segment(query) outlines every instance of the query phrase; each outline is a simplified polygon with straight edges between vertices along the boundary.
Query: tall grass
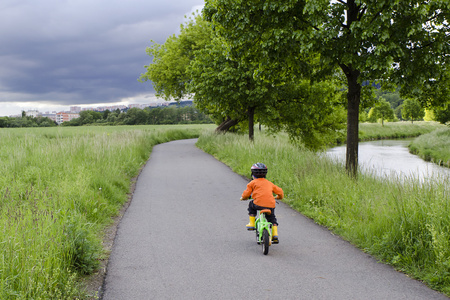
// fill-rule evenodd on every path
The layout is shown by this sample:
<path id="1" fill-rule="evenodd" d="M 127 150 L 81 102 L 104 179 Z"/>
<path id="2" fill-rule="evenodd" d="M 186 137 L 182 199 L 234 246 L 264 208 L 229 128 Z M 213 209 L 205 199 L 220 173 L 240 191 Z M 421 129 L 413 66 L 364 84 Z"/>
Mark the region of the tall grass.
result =
<path id="1" fill-rule="evenodd" d="M 327 227 L 367 252 L 405 272 L 416 278 L 423 280 L 433 288 L 450 294 L 450 212 L 448 179 L 441 181 L 422 184 L 412 178 L 407 182 L 401 179 L 382 179 L 368 175 L 361 175 L 356 183 L 347 176 L 343 165 L 322 155 L 307 151 L 291 145 L 284 136 L 278 137 L 257 136 L 254 143 L 250 143 L 246 137 L 232 134 L 222 135 L 201 135 L 197 145 L 227 164 L 237 173 L 249 176 L 249 167 L 257 161 L 267 163 L 269 169 L 268 179 L 283 188 L 286 195 L 285 202 L 295 209 L 312 218 L 318 223 Z M 280 229 L 282 234 L 282 220 L 280 220 Z"/>
<path id="2" fill-rule="evenodd" d="M 138 174 L 141 167 L 146 161 L 154 145 L 176 139 L 198 137 L 203 126 L 166 127 L 150 126 L 121 127 L 40 128 L 14 129 L 0 129 L 0 299 L 66 299 L 87 297 L 77 284 L 78 278 L 84 274 L 92 273 L 97 267 L 99 258 L 102 254 L 101 233 L 126 201 L 130 186 L 130 179 Z"/>
<path id="3" fill-rule="evenodd" d="M 436 122 L 429 122 L 419 121 L 412 124 L 409 122 L 390 122 L 384 123 L 384 127 L 380 124 L 376 123 L 361 123 L 359 129 L 359 140 L 372 140 L 392 138 L 399 138 L 416 137 L 423 134 L 428 133 L 439 128 L 445 127 L 445 125 L 440 124 Z"/>
<path id="4" fill-rule="evenodd" d="M 446 127 L 434 131 L 430 133 L 422 135 L 417 138 L 413 141 L 409 147 L 411 152 L 418 155 L 427 161 L 431 161 L 438 164 L 443 166 L 450 167 L 450 127 Z"/>

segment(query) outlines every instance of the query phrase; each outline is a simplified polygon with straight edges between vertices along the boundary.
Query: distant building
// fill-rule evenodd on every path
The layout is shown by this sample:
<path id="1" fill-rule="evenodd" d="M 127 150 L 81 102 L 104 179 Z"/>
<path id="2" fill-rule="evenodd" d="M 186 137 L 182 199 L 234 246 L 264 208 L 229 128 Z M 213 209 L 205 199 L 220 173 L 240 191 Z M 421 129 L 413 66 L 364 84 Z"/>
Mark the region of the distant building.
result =
<path id="1" fill-rule="evenodd" d="M 51 120 L 56 122 L 56 113 L 51 113 L 47 112 L 40 115 L 44 118 L 47 117 L 47 118 L 51 119 Z"/>
<path id="2" fill-rule="evenodd" d="M 25 113 L 26 116 L 30 116 L 34 118 L 38 117 L 40 114 L 41 113 L 37 110 L 29 110 L 25 112 Z"/>
<path id="3" fill-rule="evenodd" d="M 191 106 L 193 105 L 193 101 L 191 100 L 185 100 L 177 102 L 172 102 L 167 105 L 171 106 L 182 107 Z"/>
<path id="4" fill-rule="evenodd" d="M 62 124 L 63 122 L 70 121 L 73 119 L 79 118 L 81 116 L 77 113 L 60 112 L 56 114 L 56 121 L 58 125 Z"/>
<path id="5" fill-rule="evenodd" d="M 81 111 L 81 107 L 77 106 L 71 106 L 70 108 L 70 112 L 73 113 L 80 113 Z"/>

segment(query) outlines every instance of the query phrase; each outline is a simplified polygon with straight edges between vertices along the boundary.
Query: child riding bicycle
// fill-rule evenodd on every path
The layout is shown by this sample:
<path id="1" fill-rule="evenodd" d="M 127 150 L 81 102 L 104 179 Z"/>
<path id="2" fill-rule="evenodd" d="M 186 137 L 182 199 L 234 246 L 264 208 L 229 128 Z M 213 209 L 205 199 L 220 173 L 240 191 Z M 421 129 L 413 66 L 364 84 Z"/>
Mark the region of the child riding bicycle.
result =
<path id="1" fill-rule="evenodd" d="M 262 163 L 257 163 L 251 166 L 252 178 L 254 179 L 248 184 L 240 199 L 242 201 L 249 199 L 250 196 L 254 199 L 249 202 L 248 210 L 249 214 L 249 224 L 246 224 L 247 230 L 255 230 L 255 218 L 258 210 L 267 209 L 271 209 L 271 214 L 266 216 L 268 221 L 273 224 L 272 231 L 272 243 L 279 243 L 277 228 L 278 224 L 275 214 L 276 199 L 281 199 L 284 197 L 283 190 L 265 178 L 267 173 L 267 166 Z M 273 194 L 278 195 L 274 198 Z"/>

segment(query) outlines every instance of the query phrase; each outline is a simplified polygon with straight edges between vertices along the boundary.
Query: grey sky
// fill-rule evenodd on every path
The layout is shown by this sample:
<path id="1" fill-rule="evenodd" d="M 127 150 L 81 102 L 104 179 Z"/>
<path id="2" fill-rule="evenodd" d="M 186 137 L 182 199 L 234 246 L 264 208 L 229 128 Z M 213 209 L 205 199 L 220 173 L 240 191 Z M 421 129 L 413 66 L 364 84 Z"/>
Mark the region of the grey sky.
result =
<path id="1" fill-rule="evenodd" d="M 204 0 L 168 0 L 164 1 L 148 0 L 1 0 L 0 5 L 0 116 L 20 113 L 22 109 L 56 110 L 75 105 L 83 105 L 121 102 L 125 104 L 130 103 L 145 103 L 154 92 L 151 83 L 138 83 L 137 78 L 145 71 L 144 66 L 152 61 L 145 52 L 145 48 L 151 45 L 150 39 L 162 44 L 171 35 L 178 32 L 180 24 L 185 22 L 184 16 L 202 8 Z"/>

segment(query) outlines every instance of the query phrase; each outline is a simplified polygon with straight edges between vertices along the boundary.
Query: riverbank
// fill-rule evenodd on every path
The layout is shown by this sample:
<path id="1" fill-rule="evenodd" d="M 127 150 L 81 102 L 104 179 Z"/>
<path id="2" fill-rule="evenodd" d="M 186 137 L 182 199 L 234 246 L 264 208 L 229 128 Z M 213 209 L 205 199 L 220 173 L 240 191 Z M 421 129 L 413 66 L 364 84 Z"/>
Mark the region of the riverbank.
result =
<path id="1" fill-rule="evenodd" d="M 450 168 L 450 126 L 445 128 L 441 128 L 427 134 L 422 135 L 415 139 L 409 146 L 410 152 L 419 156 L 426 161 L 430 161 L 439 165 L 444 166 Z"/>
<path id="2" fill-rule="evenodd" d="M 383 127 L 380 123 L 360 123 L 359 130 L 359 137 L 360 141 L 364 141 L 386 139 L 395 139 L 404 138 L 417 137 L 421 135 L 429 133 L 440 128 L 445 128 L 446 126 L 441 124 L 437 122 L 431 122 L 419 121 L 414 123 L 408 122 L 385 122 Z"/>
<path id="3" fill-rule="evenodd" d="M 227 164 L 237 173 L 248 176 L 250 166 L 257 161 L 266 163 L 269 168 L 268 179 L 283 188 L 286 196 L 285 203 L 333 231 L 368 253 L 399 270 L 427 283 L 430 287 L 450 295 L 450 283 L 448 262 L 450 258 L 450 208 L 447 204 L 449 195 L 445 183 L 435 183 L 429 182 L 422 184 L 415 181 L 408 182 L 392 179 L 382 179 L 360 174 L 357 183 L 347 176 L 344 165 L 323 158 L 315 153 L 301 149 L 290 144 L 285 136 L 269 137 L 261 134 L 256 137 L 254 143 L 250 143 L 247 137 L 233 134 L 220 135 L 208 134 L 200 136 L 198 146 Z"/>
<path id="4" fill-rule="evenodd" d="M 416 138 L 409 146 L 410 152 L 419 156 L 423 159 L 445 167 L 450 167 L 450 129 L 448 126 L 435 122 L 418 121 L 413 123 L 409 122 L 390 122 L 383 125 L 376 123 L 361 123 L 359 129 L 359 141 L 365 141 L 391 139 Z M 337 144 L 346 142 L 339 140 Z"/>

